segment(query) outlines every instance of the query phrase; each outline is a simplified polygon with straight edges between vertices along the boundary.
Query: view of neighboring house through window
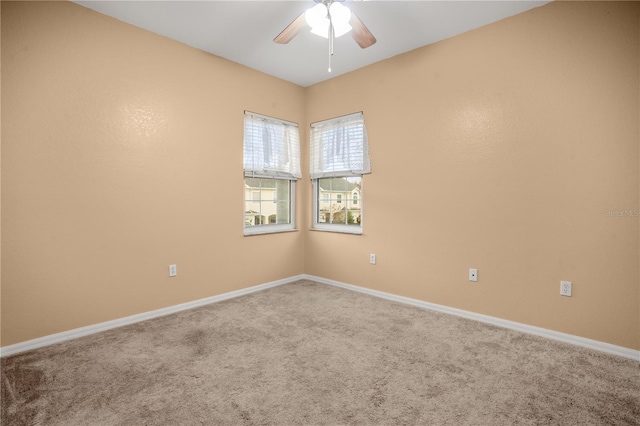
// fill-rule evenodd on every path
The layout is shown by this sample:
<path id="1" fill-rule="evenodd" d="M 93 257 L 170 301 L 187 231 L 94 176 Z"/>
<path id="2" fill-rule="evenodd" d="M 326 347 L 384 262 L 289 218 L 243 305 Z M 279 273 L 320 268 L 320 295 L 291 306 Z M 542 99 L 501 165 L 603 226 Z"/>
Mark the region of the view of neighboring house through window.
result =
<path id="1" fill-rule="evenodd" d="M 313 186 L 314 229 L 350 233 L 362 233 L 363 211 L 363 175 L 371 172 L 367 135 L 362 112 L 315 123 L 311 127 L 310 170 Z"/>
<path id="2" fill-rule="evenodd" d="M 361 213 L 358 203 L 358 194 L 360 194 L 362 178 L 358 176 L 356 177 L 326 178 L 318 179 L 317 186 L 317 190 L 320 195 L 317 207 L 317 223 L 322 224 L 361 225 Z M 346 204 L 342 202 L 346 199 Z"/>
<path id="3" fill-rule="evenodd" d="M 244 136 L 244 166 L 245 182 L 244 234 L 248 235 L 295 230 L 295 181 L 300 178 L 300 156 L 298 124 L 297 124 L 245 111 Z"/>
<path id="4" fill-rule="evenodd" d="M 290 224 L 291 199 L 290 195 L 291 189 L 291 181 L 287 179 L 253 178 L 245 177 L 245 226 L 276 224 Z"/>

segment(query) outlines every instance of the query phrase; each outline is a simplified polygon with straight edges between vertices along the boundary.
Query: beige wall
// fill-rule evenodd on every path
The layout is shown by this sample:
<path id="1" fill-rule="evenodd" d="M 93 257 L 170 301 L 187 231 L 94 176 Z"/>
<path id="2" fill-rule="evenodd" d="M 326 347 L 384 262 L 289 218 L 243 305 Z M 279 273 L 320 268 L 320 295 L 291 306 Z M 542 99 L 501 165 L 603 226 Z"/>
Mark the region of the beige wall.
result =
<path id="1" fill-rule="evenodd" d="M 619 345 L 639 350 L 639 219 L 633 216 L 607 217 L 605 211 L 638 210 L 639 4 L 635 3 L 554 3 L 308 88 L 307 117 L 311 122 L 362 109 L 369 134 L 373 174 L 364 177 L 364 236 L 310 233 L 306 248 L 306 273 Z M 419 220 L 407 222 L 393 206 L 402 205 L 411 198 Z M 560 279 L 573 281 L 573 298 L 559 296 Z M 479 268 L 479 282 L 468 282 L 469 267 Z M 368 253 L 378 254 L 378 265 L 368 265 Z"/>
<path id="2" fill-rule="evenodd" d="M 605 211 L 639 210 L 639 38 L 640 6 L 636 3 L 554 3 L 305 89 L 248 69 L 68 3 L 2 3 L 2 39 L 2 346 L 298 274 L 307 273 L 640 350 L 639 229 L 637 216 L 607 217 Z M 242 237 L 242 111 L 246 109 L 300 123 L 303 130 L 310 122 L 363 110 L 370 138 L 373 174 L 364 177 L 364 236 L 308 232 L 310 221 L 310 184 L 306 177 L 297 185 L 298 232 L 266 236 Z M 408 204 L 415 205 L 417 221 L 405 221 L 395 206 Z M 574 297 L 559 297 L 559 280 L 574 282 Z M 302 131 L 303 175 L 308 176 L 307 135 Z M 467 281 L 468 267 L 479 268 L 479 282 Z M 178 263 L 178 277 L 167 278 L 167 264 Z M 368 265 L 368 253 L 378 254 L 378 265 Z M 244 261 L 260 262 L 248 269 Z"/>
<path id="3" fill-rule="evenodd" d="M 303 232 L 265 236 L 243 237 L 242 123 L 244 109 L 303 123 L 304 89 L 104 16 L 72 3 L 2 3 L 2 102 L 4 109 L 2 132 L 2 346 L 267 282 L 303 273 Z M 168 278 L 168 264 L 177 263 L 178 277 Z"/>

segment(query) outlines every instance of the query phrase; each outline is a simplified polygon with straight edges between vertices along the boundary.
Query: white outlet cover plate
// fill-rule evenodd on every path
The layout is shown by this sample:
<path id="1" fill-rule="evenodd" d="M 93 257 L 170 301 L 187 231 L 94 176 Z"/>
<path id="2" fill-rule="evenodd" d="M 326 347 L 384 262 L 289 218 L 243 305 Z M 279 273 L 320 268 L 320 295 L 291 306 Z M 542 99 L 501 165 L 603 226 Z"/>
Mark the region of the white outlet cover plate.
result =
<path id="1" fill-rule="evenodd" d="M 560 295 L 565 296 L 572 296 L 572 283 L 567 281 L 561 281 L 560 291 Z"/>
<path id="2" fill-rule="evenodd" d="M 469 281 L 477 282 L 478 278 L 478 273 L 477 269 L 473 268 L 470 268 L 469 271 Z"/>

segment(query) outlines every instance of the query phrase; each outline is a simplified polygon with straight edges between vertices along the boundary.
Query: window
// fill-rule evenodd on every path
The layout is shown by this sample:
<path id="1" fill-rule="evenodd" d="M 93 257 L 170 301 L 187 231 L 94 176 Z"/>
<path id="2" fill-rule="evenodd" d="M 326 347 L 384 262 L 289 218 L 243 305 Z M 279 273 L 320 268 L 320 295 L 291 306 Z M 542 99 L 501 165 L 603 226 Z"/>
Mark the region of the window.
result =
<path id="1" fill-rule="evenodd" d="M 362 193 L 363 175 L 371 172 L 368 148 L 368 140 L 362 112 L 312 124 L 311 131 L 310 168 L 314 191 L 314 220 L 313 229 L 340 232 L 361 234 L 363 210 Z"/>
<path id="2" fill-rule="evenodd" d="M 251 197 L 245 197 L 245 227 L 252 227 L 258 225 L 291 225 L 291 189 L 292 185 L 291 181 L 287 179 L 255 178 L 245 177 L 245 193 Z"/>
<path id="3" fill-rule="evenodd" d="M 245 112 L 244 129 L 244 163 L 245 187 L 244 234 L 249 235 L 295 230 L 295 181 L 300 178 L 299 132 L 296 124 L 248 112 Z"/>
<path id="4" fill-rule="evenodd" d="M 323 197 L 317 197 L 318 201 L 317 206 L 317 220 L 318 224 L 339 225 L 354 225 L 359 227 L 361 223 L 361 211 L 355 202 L 349 202 L 347 197 L 344 197 L 347 203 L 343 203 L 343 194 L 350 192 L 355 188 L 360 188 L 362 180 L 361 176 L 355 177 L 321 178 L 317 180 L 316 188 Z"/>

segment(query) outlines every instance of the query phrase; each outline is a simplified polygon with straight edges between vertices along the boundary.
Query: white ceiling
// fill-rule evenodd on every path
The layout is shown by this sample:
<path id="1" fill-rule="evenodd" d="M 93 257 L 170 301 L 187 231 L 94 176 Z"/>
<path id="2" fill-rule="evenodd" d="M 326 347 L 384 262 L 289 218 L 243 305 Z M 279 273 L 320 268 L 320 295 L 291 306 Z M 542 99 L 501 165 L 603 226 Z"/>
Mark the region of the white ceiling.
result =
<path id="1" fill-rule="evenodd" d="M 405 52 L 436 42 L 542 5 L 550 1 L 402 1 L 398 0 L 378 1 L 365 1 L 347 0 L 344 4 L 350 7 L 377 38 L 377 44 L 361 50 L 349 34 L 335 40 L 332 72 L 328 74 L 328 41 L 305 30 L 301 31 L 289 44 L 276 44 L 272 39 L 302 12 L 315 4 L 312 0 L 296 1 L 218 1 L 116 1 L 82 0 L 75 2 L 104 14 L 235 62 L 305 87 Z"/>

